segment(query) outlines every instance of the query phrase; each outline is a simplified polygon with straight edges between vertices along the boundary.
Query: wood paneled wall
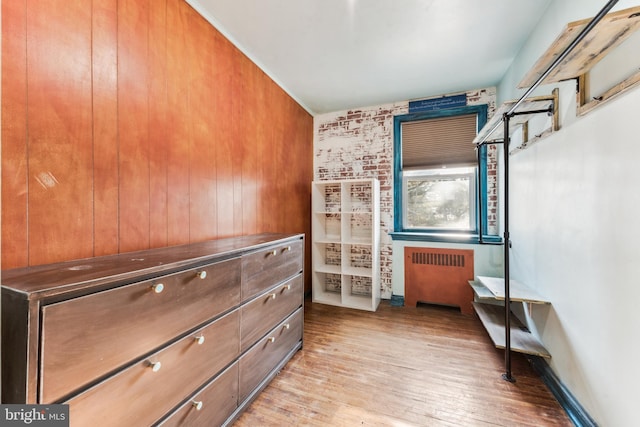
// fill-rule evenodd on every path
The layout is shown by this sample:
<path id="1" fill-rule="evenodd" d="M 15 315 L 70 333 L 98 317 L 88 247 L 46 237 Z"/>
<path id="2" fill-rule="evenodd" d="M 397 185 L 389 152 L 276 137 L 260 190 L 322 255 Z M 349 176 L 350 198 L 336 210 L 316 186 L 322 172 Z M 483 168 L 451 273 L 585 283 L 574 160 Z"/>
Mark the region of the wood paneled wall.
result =
<path id="1" fill-rule="evenodd" d="M 183 0 L 13 0 L 2 2 L 2 269 L 12 268 L 260 232 L 310 232 L 310 183 L 312 179 L 312 117 Z"/>

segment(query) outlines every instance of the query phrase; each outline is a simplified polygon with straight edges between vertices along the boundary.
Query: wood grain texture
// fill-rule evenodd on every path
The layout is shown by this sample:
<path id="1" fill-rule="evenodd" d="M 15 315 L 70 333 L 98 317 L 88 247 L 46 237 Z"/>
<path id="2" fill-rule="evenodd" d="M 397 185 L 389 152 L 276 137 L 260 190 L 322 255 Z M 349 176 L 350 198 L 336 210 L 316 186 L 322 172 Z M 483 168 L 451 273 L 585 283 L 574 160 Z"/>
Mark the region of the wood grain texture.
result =
<path id="1" fill-rule="evenodd" d="M 149 18 L 149 5 L 147 0 L 133 2 L 126 0 L 118 0 L 118 105 L 119 113 L 118 122 L 119 144 L 119 192 L 120 196 L 119 213 L 120 230 L 119 243 L 119 251 L 123 252 L 149 248 L 150 197 L 149 192 L 149 147 L 148 116 L 149 112 L 148 91 L 149 71 L 147 66 Z"/>
<path id="2" fill-rule="evenodd" d="M 584 115 L 598 106 L 627 92 L 640 85 L 640 70 L 629 77 L 607 90 L 596 98 L 592 98 L 589 102 L 585 102 L 587 89 L 584 84 L 588 80 L 587 75 L 582 75 L 581 81 L 584 82 L 579 87 L 578 95 L 579 99 L 579 105 L 577 111 L 579 115 Z"/>
<path id="3" fill-rule="evenodd" d="M 558 105 L 558 95 L 555 91 L 550 95 L 532 97 L 525 100 L 518 109 L 519 115 L 515 116 L 510 119 L 510 127 L 512 133 L 539 113 L 522 114 L 525 112 L 540 110 L 545 110 L 553 107 L 553 105 Z M 476 144 L 486 140 L 504 140 L 504 127 L 500 124 L 492 133 L 491 131 L 498 122 L 502 122 L 504 114 L 510 110 L 517 102 L 517 100 L 510 100 L 503 102 L 486 125 L 485 125 L 474 139 L 472 143 Z M 552 127 L 557 128 L 557 121 Z"/>
<path id="4" fill-rule="evenodd" d="M 28 190 L 27 115 L 27 94 L 26 19 L 26 1 L 4 1 L 2 5 L 2 99 L 1 103 L 2 113 L 2 219 L 2 268 L 10 268 L 28 265 L 28 226 L 27 204 Z M 12 37 L 4 36 L 11 33 Z"/>
<path id="5" fill-rule="evenodd" d="M 393 307 L 383 301 L 376 312 L 371 313 L 324 305 L 307 303 L 305 309 L 304 348 L 298 353 L 237 421 L 235 427 L 263 425 L 348 426 L 360 425 L 375 426 L 487 426 L 492 425 L 517 426 L 572 426 L 571 421 L 522 355 L 513 355 L 514 384 L 502 380 L 503 352 L 495 349 L 478 319 L 452 310 L 429 306 L 409 307 Z"/>
<path id="6" fill-rule="evenodd" d="M 141 279 L 139 270 L 146 270 L 149 278 L 164 274 L 169 274 L 178 270 L 195 267 L 193 259 L 198 259 L 198 263 L 205 263 L 214 258 L 229 258 L 240 254 L 243 250 L 260 251 L 271 245 L 288 246 L 288 241 L 293 237 L 292 246 L 305 239 L 302 234 L 274 234 L 266 233 L 256 235 L 206 241 L 186 245 L 157 248 L 150 251 L 142 251 L 111 255 L 89 259 L 74 260 L 51 264 L 18 268 L 2 271 L 2 286 L 6 289 L 11 289 L 30 301 L 45 297 L 50 302 L 83 295 L 107 288 L 115 282 L 122 284 Z"/>
<path id="7" fill-rule="evenodd" d="M 245 351 L 269 330 L 271 326 L 291 313 L 301 306 L 303 302 L 302 281 L 302 276 L 299 275 L 278 286 L 276 289 L 260 296 L 255 299 L 241 308 L 242 325 L 241 326 L 241 351 Z"/>
<path id="8" fill-rule="evenodd" d="M 274 369 L 295 347 L 299 346 L 303 331 L 303 308 L 299 308 L 296 312 L 292 314 L 275 327 L 263 338 L 259 341 L 240 358 L 239 365 L 239 402 L 243 401 L 271 374 Z"/>
<path id="9" fill-rule="evenodd" d="M 149 60 L 148 64 L 149 72 L 149 143 L 150 147 L 149 180 L 150 203 L 149 210 L 149 244 L 151 248 L 167 246 L 168 203 L 167 177 L 169 160 L 168 155 L 168 141 L 167 134 L 169 130 L 168 120 L 167 85 L 167 46 L 168 42 L 167 15 L 167 6 L 166 2 L 151 1 L 149 5 Z"/>
<path id="10" fill-rule="evenodd" d="M 184 4 L 179 0 L 167 0 L 167 75 L 168 129 L 167 133 L 168 151 L 167 194 L 168 220 L 167 228 L 168 244 L 172 245 L 189 243 L 190 218 L 189 209 L 190 193 L 189 168 L 188 97 L 189 91 L 187 78 L 189 68 L 184 57 L 186 45 L 185 33 L 188 23 L 183 12 Z"/>
<path id="11" fill-rule="evenodd" d="M 134 1 L 112 0 L 80 1 L 45 0 L 37 2 L 3 2 L 2 185 L 2 269 L 13 268 L 195 242 L 213 238 L 274 231 L 310 233 L 309 184 L 312 179 L 312 117 L 183 0 Z"/>
<path id="12" fill-rule="evenodd" d="M 138 356 L 158 347 L 189 328 L 203 323 L 240 303 L 240 261 L 236 258 L 203 267 L 134 284 L 42 307 L 42 368 L 40 390 L 42 402 L 50 403 L 61 398 L 79 387 L 112 371 Z M 198 270 L 207 271 L 207 276 L 203 281 L 195 276 Z M 157 284 L 163 284 L 164 290 L 157 294 L 152 287 Z"/>
<path id="13" fill-rule="evenodd" d="M 34 264 L 91 256 L 93 252 L 93 181 L 91 63 L 91 28 L 92 4 L 84 1 L 46 0 L 27 4 L 27 76 L 28 196 L 29 263 Z"/>
<path id="14" fill-rule="evenodd" d="M 238 362 L 236 362 L 202 390 L 190 401 L 186 402 L 177 412 L 173 414 L 167 419 L 162 421 L 160 425 L 164 427 L 197 426 L 213 426 L 222 425 L 238 406 Z M 193 401 L 202 402 L 204 407 L 200 410 L 194 410 L 193 405 Z"/>
<path id="15" fill-rule="evenodd" d="M 606 14 L 596 25 L 593 30 L 585 36 L 554 70 L 545 77 L 542 84 L 547 84 L 575 78 L 588 72 L 603 58 L 612 50 L 640 28 L 640 5 L 630 8 Z M 568 23 L 561 33 L 518 84 L 518 88 L 528 88 L 534 83 L 575 39 L 593 18 L 589 18 Z"/>
<path id="16" fill-rule="evenodd" d="M 190 172 L 190 234 L 199 238 L 203 235 L 213 239 L 217 234 L 216 222 L 212 220 L 215 216 L 216 198 L 216 166 L 213 147 L 210 140 L 214 130 L 212 125 L 211 116 L 215 91 L 214 85 L 215 79 L 210 78 L 213 67 L 213 61 L 211 55 L 201 55 L 202 50 L 213 53 L 216 49 L 213 28 L 193 10 L 189 9 L 188 21 L 192 22 L 186 34 L 186 46 L 189 59 L 189 86 L 190 90 L 189 103 L 189 130 L 191 134 L 189 150 Z"/>
<path id="17" fill-rule="evenodd" d="M 550 304 L 550 302 L 531 288 L 523 284 L 516 280 L 512 279 L 509 281 L 510 287 L 510 301 L 525 302 L 539 304 Z M 478 281 L 492 292 L 497 300 L 505 300 L 505 282 L 504 278 L 494 277 L 478 276 Z"/>
<path id="18" fill-rule="evenodd" d="M 234 182 L 234 143 L 231 132 L 231 120 L 227 119 L 231 116 L 231 102 L 226 102 L 232 99 L 233 94 L 232 87 L 232 82 L 234 70 L 234 64 L 231 56 L 235 48 L 221 35 L 216 33 L 215 48 L 220 54 L 215 59 L 213 74 L 215 82 L 214 107 L 212 112 L 216 150 L 216 195 L 218 201 L 225 201 L 217 204 L 217 228 L 219 237 L 227 237 L 233 235 L 234 227 L 234 192 L 233 188 Z"/>
<path id="19" fill-rule="evenodd" d="M 269 212 L 266 205 L 269 195 L 267 191 L 268 185 L 264 179 L 265 173 L 269 166 L 263 159 L 270 157 L 267 142 L 273 139 L 270 124 L 268 119 L 270 114 L 265 110 L 257 111 L 256 118 L 256 130 L 262 137 L 256 139 L 255 148 L 258 160 L 256 171 L 257 192 L 256 207 L 258 213 L 257 222 L 258 229 L 267 229 L 268 220 L 268 216 L 262 213 Z M 270 105 L 271 101 L 269 97 L 268 84 L 269 78 L 265 74 L 261 74 L 257 77 L 259 81 L 255 96 L 265 105 Z"/>
<path id="20" fill-rule="evenodd" d="M 118 17 L 116 12 L 117 0 L 97 0 L 93 2 L 92 33 L 92 49 L 93 125 L 94 210 L 94 256 L 116 253 L 118 249 L 118 207 L 118 127 L 117 80 L 118 75 L 117 60 L 117 31 Z"/>
<path id="21" fill-rule="evenodd" d="M 241 56 L 237 66 L 236 76 L 243 81 L 232 101 L 233 116 L 243 118 L 233 122 L 234 127 L 233 131 L 237 139 L 237 144 L 241 161 L 242 179 L 241 185 L 242 191 L 240 197 L 242 201 L 242 233 L 247 234 L 253 234 L 258 228 L 257 221 L 258 217 L 257 200 L 257 168 L 259 161 L 256 150 L 256 142 L 259 138 L 258 119 L 257 114 L 243 114 L 253 102 L 259 105 L 263 105 L 262 93 L 258 84 L 259 71 L 254 71 L 255 66 L 246 56 Z"/>
<path id="22" fill-rule="evenodd" d="M 267 273 L 273 281 L 278 282 L 285 280 L 301 271 L 303 266 L 302 251 L 303 241 L 296 241 L 245 255 L 242 258 L 242 296 L 243 300 L 254 296 L 265 290 L 270 284 L 263 279 Z"/>
<path id="23" fill-rule="evenodd" d="M 204 384 L 239 356 L 239 314 L 236 310 L 177 342 L 161 350 L 94 387 L 74 397 L 67 402 L 70 406 L 70 418 L 73 424 L 79 426 L 99 425 L 103 427 L 114 427 L 140 425 L 152 425 L 171 409 L 177 405 L 197 387 Z M 157 373 L 150 370 L 149 363 L 161 362 L 161 368 Z M 199 345 L 193 339 L 197 336 L 205 337 L 204 342 Z M 136 411 L 130 410 L 134 401 Z"/>
<path id="24" fill-rule="evenodd" d="M 304 235 L 261 234 L 144 251 L 3 271 L 2 326 L 3 371 L 3 403 L 49 403 L 70 401 L 74 420 L 83 425 L 96 420 L 98 425 L 130 425 L 137 422 L 149 425 L 161 414 L 180 404 L 239 356 L 242 324 L 242 331 L 252 330 L 261 319 L 245 317 L 242 302 L 255 307 L 252 300 L 241 300 L 241 259 L 258 251 L 286 249 L 288 244 L 296 245 L 299 251 Z M 261 274 L 265 289 L 261 296 L 276 292 L 283 304 L 275 315 L 270 308 L 260 324 L 263 332 L 275 337 L 260 352 L 264 357 L 253 358 L 248 364 L 259 366 L 260 370 L 245 372 L 245 393 L 258 394 L 302 345 L 302 284 L 299 273 L 285 280 L 266 267 Z M 236 385 L 228 398 L 235 396 L 235 404 L 244 409 L 252 399 L 238 402 Z M 249 392 L 246 385 L 255 381 L 260 385 L 254 392 Z M 284 320 L 295 310 L 297 320 Z M 148 367 L 157 362 L 156 369 L 150 372 Z M 301 260 L 303 254 L 299 253 L 292 256 Z M 216 408 L 207 401 L 206 408 Z M 261 340 L 261 334 L 250 339 Z"/>
<path id="25" fill-rule="evenodd" d="M 28 395 L 35 395 L 36 383 L 29 381 L 23 373 L 28 372 L 35 372 L 35 367 L 29 365 L 36 360 L 29 357 L 29 325 L 31 321 L 30 317 L 29 304 L 16 293 L 2 290 L 0 305 L 3 316 L 0 328 L 3 342 L 12 344 L 12 352 L 5 350 L 4 356 L 0 359 L 0 363 L 3 380 L 1 386 L 2 402 L 9 402 L 26 401 Z"/>
<path id="26" fill-rule="evenodd" d="M 474 302 L 473 306 L 478 316 L 481 320 L 494 344 L 498 348 L 506 348 L 505 323 L 505 310 L 504 306 L 485 303 Z M 549 358 L 552 357 L 540 341 L 528 331 L 515 315 L 511 313 L 510 326 L 510 344 L 513 351 Z"/>
<path id="27" fill-rule="evenodd" d="M 245 127 L 244 120 L 245 115 L 243 110 L 237 110 L 237 104 L 232 100 L 244 91 L 246 76 L 244 78 L 240 75 L 242 59 L 244 56 L 238 49 L 234 47 L 234 54 L 231 56 L 232 60 L 233 77 L 231 82 L 232 98 L 230 109 L 231 122 L 230 133 L 233 149 L 233 202 L 233 235 L 243 234 L 243 221 L 244 203 L 242 187 L 243 183 L 242 175 L 243 169 L 243 158 L 247 150 L 251 149 L 251 143 L 245 144 L 249 141 L 243 140 L 241 131 L 240 133 L 238 128 Z"/>

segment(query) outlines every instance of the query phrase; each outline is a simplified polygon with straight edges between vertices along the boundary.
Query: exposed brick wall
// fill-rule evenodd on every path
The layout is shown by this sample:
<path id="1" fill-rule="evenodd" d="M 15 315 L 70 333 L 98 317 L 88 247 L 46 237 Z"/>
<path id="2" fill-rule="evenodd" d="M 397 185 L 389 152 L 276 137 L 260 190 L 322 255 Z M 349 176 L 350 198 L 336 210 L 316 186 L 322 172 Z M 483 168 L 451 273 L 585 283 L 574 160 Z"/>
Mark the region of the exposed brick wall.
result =
<path id="1" fill-rule="evenodd" d="M 380 253 L 382 298 L 390 298 L 392 286 L 392 241 L 388 233 L 393 230 L 393 120 L 394 116 L 408 113 L 408 101 L 330 113 L 314 116 L 314 180 L 327 180 L 377 178 L 380 182 L 380 210 L 381 244 Z M 490 150 L 488 197 L 489 230 L 497 233 L 497 170 L 495 166 L 498 151 L 493 146 Z M 488 104 L 490 117 L 495 110 L 495 88 L 467 91 L 467 105 Z"/>
<path id="2" fill-rule="evenodd" d="M 488 204 L 487 208 L 488 234 L 498 234 L 498 218 L 497 214 L 498 210 L 498 179 L 497 166 L 498 150 L 496 145 L 491 145 L 487 146 L 487 164 L 487 200 Z M 495 112 L 496 106 L 496 92 L 494 87 L 467 92 L 467 105 L 477 105 L 488 104 L 488 120 L 492 117 Z"/>
<path id="3" fill-rule="evenodd" d="M 498 177 L 497 166 L 498 150 L 497 145 L 487 145 L 487 153 L 488 157 L 487 162 L 487 212 L 488 234 L 498 235 Z"/>

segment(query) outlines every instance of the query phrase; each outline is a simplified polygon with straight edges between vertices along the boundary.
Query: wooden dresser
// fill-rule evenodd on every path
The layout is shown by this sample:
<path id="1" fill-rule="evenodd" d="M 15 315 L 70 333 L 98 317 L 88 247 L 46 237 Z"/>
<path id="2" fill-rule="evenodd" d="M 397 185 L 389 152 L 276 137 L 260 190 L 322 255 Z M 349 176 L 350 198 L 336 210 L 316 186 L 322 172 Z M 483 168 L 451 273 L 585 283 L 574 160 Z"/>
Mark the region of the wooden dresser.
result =
<path id="1" fill-rule="evenodd" d="M 304 235 L 261 234 L 80 260 L 6 271 L 2 271 L 2 403 L 69 403 L 71 426 L 221 425 L 231 423 L 302 346 L 303 324 L 303 279 Z"/>

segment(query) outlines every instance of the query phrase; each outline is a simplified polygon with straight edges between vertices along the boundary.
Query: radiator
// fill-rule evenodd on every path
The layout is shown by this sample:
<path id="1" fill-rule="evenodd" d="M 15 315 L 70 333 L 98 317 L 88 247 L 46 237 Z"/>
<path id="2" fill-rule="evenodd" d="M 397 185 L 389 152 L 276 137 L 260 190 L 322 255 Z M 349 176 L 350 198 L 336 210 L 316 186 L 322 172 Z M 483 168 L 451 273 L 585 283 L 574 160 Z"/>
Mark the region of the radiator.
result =
<path id="1" fill-rule="evenodd" d="M 474 279 L 474 250 L 443 249 L 437 248 L 418 248 L 406 247 L 404 252 L 405 258 L 405 305 L 415 307 L 419 302 L 459 307 L 462 313 L 471 315 L 472 311 L 473 292 L 467 281 Z"/>

